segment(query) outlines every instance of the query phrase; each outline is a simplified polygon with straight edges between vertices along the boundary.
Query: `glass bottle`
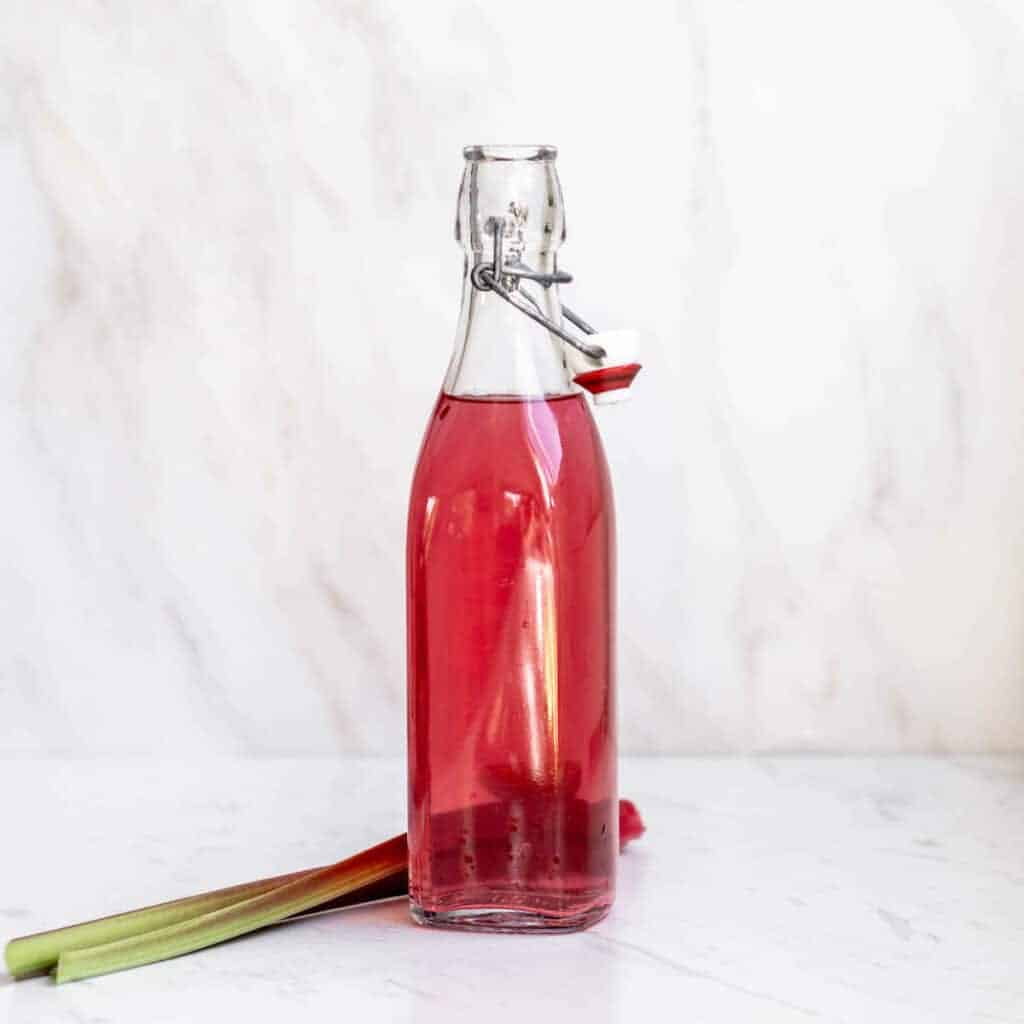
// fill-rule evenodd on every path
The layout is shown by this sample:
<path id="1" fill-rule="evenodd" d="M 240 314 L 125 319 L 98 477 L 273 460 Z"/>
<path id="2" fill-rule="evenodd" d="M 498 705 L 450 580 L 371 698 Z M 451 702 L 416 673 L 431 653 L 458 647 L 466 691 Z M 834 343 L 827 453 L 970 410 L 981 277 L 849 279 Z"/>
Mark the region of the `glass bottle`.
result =
<path id="1" fill-rule="evenodd" d="M 412 915 L 421 924 L 493 931 L 558 931 L 584 928 L 605 916 L 612 902 L 618 841 L 614 683 L 615 552 L 613 500 L 605 454 L 586 399 L 574 383 L 559 338 L 494 292 L 474 285 L 474 271 L 492 264 L 496 232 L 503 266 L 522 266 L 543 274 L 556 273 L 556 251 L 564 237 L 564 212 L 553 147 L 467 147 L 455 235 L 465 250 L 463 295 L 454 353 L 422 445 L 411 491 L 407 543 L 408 713 L 410 891 Z M 558 326 L 563 322 L 557 285 L 529 288 L 538 309 Z M 505 288 L 523 294 L 522 278 L 503 277 Z"/>

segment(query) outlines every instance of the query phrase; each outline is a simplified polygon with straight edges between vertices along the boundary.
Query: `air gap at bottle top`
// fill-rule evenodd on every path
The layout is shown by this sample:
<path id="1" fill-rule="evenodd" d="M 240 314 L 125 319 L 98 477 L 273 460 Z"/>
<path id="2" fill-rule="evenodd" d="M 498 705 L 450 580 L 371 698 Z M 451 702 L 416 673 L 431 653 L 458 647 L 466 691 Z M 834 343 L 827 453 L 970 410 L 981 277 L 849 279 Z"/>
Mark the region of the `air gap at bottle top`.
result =
<path id="1" fill-rule="evenodd" d="M 542 146 L 469 146 L 459 196 L 456 237 L 466 251 L 463 293 L 454 353 L 420 451 L 410 499 L 407 541 L 408 708 L 410 896 L 413 917 L 425 925 L 487 931 L 561 931 L 586 927 L 607 914 L 613 900 L 617 837 L 615 685 L 615 536 L 612 491 L 604 451 L 582 388 L 599 400 L 626 392 L 638 370 L 626 331 L 600 335 L 560 302 L 559 287 L 571 279 L 557 268 L 557 250 L 564 238 L 564 212 L 553 147 Z"/>

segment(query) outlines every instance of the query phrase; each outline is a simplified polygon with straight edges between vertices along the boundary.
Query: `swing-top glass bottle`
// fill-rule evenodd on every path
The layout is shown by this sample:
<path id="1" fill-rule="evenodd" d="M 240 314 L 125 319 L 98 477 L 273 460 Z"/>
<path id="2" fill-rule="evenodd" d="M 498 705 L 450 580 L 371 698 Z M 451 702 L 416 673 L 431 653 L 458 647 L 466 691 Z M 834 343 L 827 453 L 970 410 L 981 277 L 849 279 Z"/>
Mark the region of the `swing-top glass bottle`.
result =
<path id="1" fill-rule="evenodd" d="M 466 251 L 462 303 L 454 353 L 423 442 L 412 488 L 407 539 L 408 692 L 410 897 L 413 917 L 423 924 L 492 931 L 561 931 L 586 927 L 605 916 L 613 900 L 617 837 L 615 674 L 615 555 L 613 503 L 607 463 L 587 400 L 573 380 L 562 341 L 539 320 L 562 325 L 556 252 L 565 235 L 562 197 L 552 147 L 480 147 L 469 147 L 459 197 L 456 237 Z M 489 279 L 515 298 L 515 304 L 487 285 Z M 516 306 L 525 305 L 541 315 L 533 320 Z"/>

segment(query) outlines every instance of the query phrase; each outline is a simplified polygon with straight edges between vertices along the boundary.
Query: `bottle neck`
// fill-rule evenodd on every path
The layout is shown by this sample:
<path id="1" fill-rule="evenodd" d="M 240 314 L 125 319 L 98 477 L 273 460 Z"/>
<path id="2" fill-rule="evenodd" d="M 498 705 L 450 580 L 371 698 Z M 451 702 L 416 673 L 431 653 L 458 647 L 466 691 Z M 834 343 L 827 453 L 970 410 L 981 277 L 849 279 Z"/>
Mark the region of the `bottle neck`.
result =
<path id="1" fill-rule="evenodd" d="M 494 291 L 480 289 L 473 284 L 472 273 L 475 266 L 488 260 L 486 256 L 468 251 L 464 268 L 462 301 L 453 354 L 444 383 L 444 393 L 455 396 L 541 398 L 575 393 L 560 341 L 542 326 L 532 320 Z M 527 294 L 535 301 L 543 314 L 558 325 L 563 321 L 557 285 L 544 289 L 537 285 L 506 278 L 504 283 L 509 290 L 520 293 L 518 299 L 528 305 Z M 536 271 L 550 273 L 557 269 L 555 252 L 534 252 L 523 253 L 523 262 Z"/>

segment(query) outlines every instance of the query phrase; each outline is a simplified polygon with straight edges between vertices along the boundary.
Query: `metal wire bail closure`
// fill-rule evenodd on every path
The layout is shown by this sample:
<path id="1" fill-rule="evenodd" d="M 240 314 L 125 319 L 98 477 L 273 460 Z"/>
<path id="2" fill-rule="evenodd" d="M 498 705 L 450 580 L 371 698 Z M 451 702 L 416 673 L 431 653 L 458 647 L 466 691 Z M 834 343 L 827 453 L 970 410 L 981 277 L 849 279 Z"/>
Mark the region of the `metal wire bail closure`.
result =
<path id="1" fill-rule="evenodd" d="M 504 285 L 503 278 L 532 281 L 546 289 L 556 284 L 566 284 L 572 282 L 572 276 L 564 271 L 557 271 L 551 274 L 535 271 L 520 261 L 505 265 L 503 254 L 504 221 L 500 218 L 492 218 L 487 222 L 493 233 L 493 262 L 476 264 L 470 275 L 473 286 L 481 291 L 493 291 L 526 316 L 541 325 L 591 359 L 602 360 L 608 354 L 602 346 L 588 342 L 567 332 L 544 314 L 539 305 L 527 292 L 520 290 L 514 293 Z M 562 312 L 566 319 L 586 335 L 597 334 L 596 330 L 563 303 Z M 515 300 L 516 293 L 527 301 L 528 305 Z"/>

